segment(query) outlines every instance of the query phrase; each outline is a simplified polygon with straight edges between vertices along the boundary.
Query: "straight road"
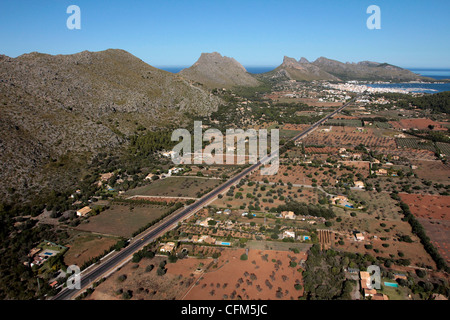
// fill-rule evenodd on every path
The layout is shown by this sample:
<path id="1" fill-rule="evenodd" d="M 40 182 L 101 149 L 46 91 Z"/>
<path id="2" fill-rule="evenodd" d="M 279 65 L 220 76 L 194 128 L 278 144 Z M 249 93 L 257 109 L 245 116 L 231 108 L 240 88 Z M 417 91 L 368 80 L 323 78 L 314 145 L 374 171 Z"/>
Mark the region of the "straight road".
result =
<path id="1" fill-rule="evenodd" d="M 205 195 L 193 204 L 177 213 L 172 214 L 161 222 L 135 238 L 129 245 L 106 260 L 100 262 L 100 264 L 94 266 L 92 270 L 81 275 L 81 289 L 69 289 L 65 288 L 52 298 L 55 300 L 67 300 L 75 297 L 86 289 L 94 282 L 112 272 L 119 266 L 123 264 L 130 259 L 134 253 L 140 250 L 146 245 L 150 243 L 166 230 L 185 218 L 194 213 L 205 206 L 221 193 L 225 191 L 244 177 L 264 164 L 278 156 L 279 149 L 273 151 L 255 164 L 248 167 L 209 193 Z M 357 98 L 354 98 L 320 120 L 304 131 L 295 136 L 288 141 L 296 141 L 304 137 L 353 102 Z"/>

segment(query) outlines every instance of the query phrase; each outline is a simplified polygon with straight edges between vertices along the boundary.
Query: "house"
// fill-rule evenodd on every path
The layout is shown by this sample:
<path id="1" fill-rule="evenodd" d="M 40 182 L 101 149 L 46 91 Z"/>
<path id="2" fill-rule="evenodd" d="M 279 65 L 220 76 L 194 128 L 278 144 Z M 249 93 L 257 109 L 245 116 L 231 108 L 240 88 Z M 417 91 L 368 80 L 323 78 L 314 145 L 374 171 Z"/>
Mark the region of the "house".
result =
<path id="1" fill-rule="evenodd" d="M 222 212 L 227 215 L 231 214 L 231 210 L 230 209 L 226 209 Z"/>
<path id="2" fill-rule="evenodd" d="M 370 296 L 371 297 L 378 293 L 377 292 L 372 286 L 372 281 L 369 272 L 365 271 L 360 271 L 360 279 L 361 289 L 363 289 L 364 295 L 366 297 Z"/>
<path id="3" fill-rule="evenodd" d="M 331 199 L 331 200 L 333 204 L 342 203 L 346 203 L 348 202 L 348 198 L 346 196 L 340 195 L 338 196 L 337 196 Z"/>
<path id="4" fill-rule="evenodd" d="M 42 250 L 41 249 L 41 248 L 36 247 L 36 248 L 31 249 L 29 254 L 28 255 L 29 257 L 33 257 L 35 255 Z"/>
<path id="5" fill-rule="evenodd" d="M 281 235 L 281 237 L 282 239 L 287 238 L 295 238 L 295 232 L 291 231 L 290 231 L 285 230 Z"/>
<path id="6" fill-rule="evenodd" d="M 289 211 L 284 211 L 282 212 L 281 213 L 281 217 L 285 219 L 295 219 L 296 217 L 294 213 L 295 212 Z"/>
<path id="7" fill-rule="evenodd" d="M 339 153 L 343 153 L 347 151 L 346 148 L 340 148 L 339 151 Z"/>
<path id="8" fill-rule="evenodd" d="M 363 241 L 364 239 L 364 237 L 362 233 L 356 233 L 354 234 L 356 241 Z"/>
<path id="9" fill-rule="evenodd" d="M 354 153 L 352 156 L 353 159 L 356 160 L 360 160 L 362 158 L 362 154 L 358 153 Z"/>
<path id="10" fill-rule="evenodd" d="M 360 189 L 364 189 L 365 185 L 364 187 L 364 182 L 360 181 L 355 181 L 354 183 L 355 187 L 359 188 Z"/>
<path id="11" fill-rule="evenodd" d="M 203 227 L 207 227 L 209 226 L 208 222 L 214 219 L 210 217 L 207 217 L 207 218 L 201 221 L 198 221 L 197 224 L 203 226 Z"/>
<path id="12" fill-rule="evenodd" d="M 407 276 L 405 274 L 395 273 L 394 274 L 394 278 L 395 280 L 400 279 L 407 280 Z"/>
<path id="13" fill-rule="evenodd" d="M 209 244 L 215 244 L 216 240 L 217 239 L 213 238 L 208 235 L 203 235 L 199 238 L 198 242 L 201 242 Z"/>
<path id="14" fill-rule="evenodd" d="M 175 247 L 175 243 L 173 242 L 167 242 L 167 243 L 163 245 L 160 249 L 161 252 L 164 252 L 171 253 Z"/>
<path id="15" fill-rule="evenodd" d="M 107 181 L 111 178 L 112 178 L 114 174 L 113 172 L 108 172 L 110 173 L 101 174 L 100 179 L 102 182 L 106 182 Z"/>
<path id="16" fill-rule="evenodd" d="M 175 154 L 175 151 L 170 151 L 166 152 L 162 152 L 162 155 L 166 157 L 169 157 L 173 158 Z"/>
<path id="17" fill-rule="evenodd" d="M 387 175 L 387 173 L 388 173 L 386 169 L 382 168 L 381 168 L 376 171 L 376 175 Z"/>
<path id="18" fill-rule="evenodd" d="M 77 210 L 76 214 L 78 215 L 76 216 L 83 217 L 91 212 L 93 210 L 88 206 L 86 206 L 82 208 L 78 210 Z"/>

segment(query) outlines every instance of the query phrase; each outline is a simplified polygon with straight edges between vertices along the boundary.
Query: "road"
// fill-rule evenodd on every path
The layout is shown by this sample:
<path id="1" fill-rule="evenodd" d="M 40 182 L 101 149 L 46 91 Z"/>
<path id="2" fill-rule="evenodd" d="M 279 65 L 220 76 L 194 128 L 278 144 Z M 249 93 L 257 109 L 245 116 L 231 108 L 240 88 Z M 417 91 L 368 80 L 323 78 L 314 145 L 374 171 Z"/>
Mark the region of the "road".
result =
<path id="1" fill-rule="evenodd" d="M 129 245 L 107 259 L 94 266 L 90 272 L 86 271 L 81 274 L 81 289 L 69 289 L 65 288 L 52 298 L 55 300 L 66 300 L 71 299 L 82 293 L 86 289 L 94 282 L 112 272 L 119 266 L 129 260 L 135 252 L 139 251 L 146 245 L 152 242 L 164 231 L 205 206 L 216 197 L 248 174 L 265 164 L 278 155 L 279 149 L 271 151 L 271 154 L 264 157 L 256 163 L 246 168 L 223 184 L 201 198 L 193 204 L 177 213 L 172 214 L 161 222 L 135 238 Z M 295 141 L 304 137 L 353 102 L 357 98 L 354 98 L 320 120 L 304 131 L 295 136 L 288 141 Z"/>

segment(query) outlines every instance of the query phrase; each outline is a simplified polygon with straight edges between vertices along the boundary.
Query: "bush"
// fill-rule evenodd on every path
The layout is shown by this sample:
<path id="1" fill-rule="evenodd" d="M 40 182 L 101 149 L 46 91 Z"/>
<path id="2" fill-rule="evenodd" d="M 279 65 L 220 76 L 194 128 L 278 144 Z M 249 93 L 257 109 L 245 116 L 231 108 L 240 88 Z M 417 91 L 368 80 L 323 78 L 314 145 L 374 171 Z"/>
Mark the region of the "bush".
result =
<path id="1" fill-rule="evenodd" d="M 124 274 L 122 275 L 120 275 L 117 280 L 120 282 L 122 282 L 126 280 L 127 278 L 128 277 Z"/>
<path id="2" fill-rule="evenodd" d="M 166 273 L 166 269 L 164 268 L 159 267 L 157 270 L 157 274 L 158 276 L 162 276 Z"/>
<path id="3" fill-rule="evenodd" d="M 301 290 L 303 288 L 301 284 L 297 284 L 293 286 L 295 287 L 294 288 L 297 290 Z"/>
<path id="4" fill-rule="evenodd" d="M 248 260 L 248 257 L 245 253 L 241 255 L 240 260 Z"/>

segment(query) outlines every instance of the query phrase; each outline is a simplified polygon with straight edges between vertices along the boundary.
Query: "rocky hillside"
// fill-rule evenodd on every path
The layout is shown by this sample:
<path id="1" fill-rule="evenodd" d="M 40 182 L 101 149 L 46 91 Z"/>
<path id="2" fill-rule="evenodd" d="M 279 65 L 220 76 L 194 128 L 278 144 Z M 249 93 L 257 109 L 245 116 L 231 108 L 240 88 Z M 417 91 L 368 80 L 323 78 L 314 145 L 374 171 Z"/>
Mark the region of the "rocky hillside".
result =
<path id="1" fill-rule="evenodd" d="M 299 61 L 289 57 L 285 56 L 281 65 L 272 71 L 269 72 L 264 76 L 269 79 L 292 80 L 306 81 L 319 80 L 325 80 L 338 81 L 339 79 L 316 66 L 310 63 L 307 59 L 302 57 Z"/>
<path id="2" fill-rule="evenodd" d="M 204 115 L 217 109 L 220 100 L 206 91 L 190 84 L 180 76 L 154 68 L 124 50 L 107 50 L 100 52 L 83 52 L 71 55 L 51 55 L 36 53 L 27 54 L 14 58 L 0 55 L 0 160 L 2 164 L 0 171 L 0 195 L 9 187 L 20 189 L 34 186 L 39 188 L 44 180 L 42 170 L 52 159 L 56 159 L 68 153 L 93 154 L 119 146 L 126 138 L 140 128 L 151 128 L 177 126 L 185 119 L 185 113 Z"/>
<path id="3" fill-rule="evenodd" d="M 255 87 L 262 84 L 257 80 L 238 62 L 235 59 L 223 56 L 216 52 L 212 53 L 202 53 L 198 61 L 188 68 L 180 71 L 179 74 L 183 77 L 189 80 L 200 83 L 209 88 L 231 88 L 236 86 L 251 87 Z"/>
<path id="4" fill-rule="evenodd" d="M 366 61 L 355 63 L 343 63 L 338 61 L 320 57 L 311 64 L 328 73 L 333 75 L 343 80 L 356 80 L 389 81 L 411 81 L 420 80 L 431 81 L 432 79 L 418 75 L 408 70 L 386 63 L 381 63 Z"/>

